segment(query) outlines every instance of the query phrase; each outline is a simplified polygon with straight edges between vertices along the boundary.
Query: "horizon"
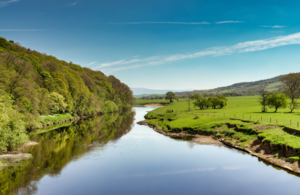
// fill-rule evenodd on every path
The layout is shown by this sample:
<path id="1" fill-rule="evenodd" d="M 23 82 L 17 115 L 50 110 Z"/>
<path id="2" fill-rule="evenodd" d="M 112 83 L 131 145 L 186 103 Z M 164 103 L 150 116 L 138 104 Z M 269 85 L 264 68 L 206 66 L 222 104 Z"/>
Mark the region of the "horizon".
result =
<path id="1" fill-rule="evenodd" d="M 24 46 L 82 66 L 101 71 L 107 75 L 113 75 L 132 88 L 143 88 L 161 90 L 184 90 L 188 88 L 196 90 L 212 89 L 242 82 L 251 82 L 274 77 L 292 72 L 298 72 L 298 52 L 300 48 L 300 26 L 296 23 L 300 17 L 297 8 L 300 2 L 296 1 L 283 2 L 266 0 L 262 1 L 241 2 L 234 0 L 226 1 L 218 0 L 201 2 L 193 0 L 184 3 L 180 2 L 166 1 L 139 2 L 134 0 L 125 2 L 119 0 L 109 1 L 53 1 L 49 2 L 15 0 L 0 2 L 0 17 L 5 19 L 0 30 L 0 36 L 19 43 Z"/>

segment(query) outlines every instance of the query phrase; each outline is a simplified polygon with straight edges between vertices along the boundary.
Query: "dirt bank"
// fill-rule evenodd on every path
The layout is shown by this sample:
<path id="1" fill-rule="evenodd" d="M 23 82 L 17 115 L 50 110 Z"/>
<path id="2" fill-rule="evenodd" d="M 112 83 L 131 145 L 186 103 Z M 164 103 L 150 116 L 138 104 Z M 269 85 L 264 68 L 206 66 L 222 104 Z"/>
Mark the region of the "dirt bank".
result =
<path id="1" fill-rule="evenodd" d="M 144 107 L 157 107 L 164 106 L 162 104 L 145 104 Z"/>
<path id="2" fill-rule="evenodd" d="M 259 139 L 253 140 L 247 147 L 243 147 L 237 146 L 235 140 L 231 139 L 218 138 L 212 135 L 206 134 L 200 131 L 199 132 L 189 133 L 184 131 L 176 132 L 167 132 L 163 130 L 158 128 L 155 126 L 150 124 L 146 121 L 141 121 L 136 124 L 149 126 L 157 132 L 164 135 L 174 138 L 182 138 L 186 139 L 187 138 L 197 143 L 204 144 L 223 144 L 226 146 L 234 148 L 240 150 L 244 151 L 265 161 L 273 165 L 277 166 L 290 172 L 295 173 L 300 176 L 300 165 L 298 161 L 294 161 L 286 158 L 295 155 L 300 155 L 300 151 L 297 151 L 291 148 L 283 146 L 276 146 L 278 147 L 273 146 L 268 142 L 263 142 Z M 279 150 L 283 151 L 280 154 L 275 152 Z"/>

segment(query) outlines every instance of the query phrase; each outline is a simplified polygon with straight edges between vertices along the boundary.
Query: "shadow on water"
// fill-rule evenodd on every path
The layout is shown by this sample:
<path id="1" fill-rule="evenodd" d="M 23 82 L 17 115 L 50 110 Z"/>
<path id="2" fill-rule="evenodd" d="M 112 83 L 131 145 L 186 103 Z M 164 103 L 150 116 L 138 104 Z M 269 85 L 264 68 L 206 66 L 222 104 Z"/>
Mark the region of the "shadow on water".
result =
<path id="1" fill-rule="evenodd" d="M 38 181 L 46 175 L 54 177 L 60 174 L 63 168 L 70 162 L 78 158 L 91 151 L 94 147 L 99 145 L 91 143 L 100 143 L 103 148 L 109 141 L 117 140 L 127 133 L 132 129 L 135 113 L 130 111 L 129 111 L 118 114 L 108 114 L 101 116 L 94 117 L 78 121 L 70 126 L 60 128 L 56 130 L 31 136 L 31 140 L 38 142 L 40 144 L 28 150 L 34 156 L 29 160 L 20 162 L 19 166 L 8 167 L 0 171 L 0 190 L 1 194 L 35 194 L 38 190 L 37 185 Z"/>

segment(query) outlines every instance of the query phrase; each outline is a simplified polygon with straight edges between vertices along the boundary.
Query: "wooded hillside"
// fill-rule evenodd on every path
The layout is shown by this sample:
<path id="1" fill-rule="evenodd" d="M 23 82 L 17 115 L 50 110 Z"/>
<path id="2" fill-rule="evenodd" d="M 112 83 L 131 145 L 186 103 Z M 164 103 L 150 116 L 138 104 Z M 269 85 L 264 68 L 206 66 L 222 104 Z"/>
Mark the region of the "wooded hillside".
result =
<path id="1" fill-rule="evenodd" d="M 53 56 L 40 53 L 36 51 L 23 47 L 19 44 L 12 41 L 8 41 L 4 38 L 0 37 L 0 142 L 3 137 L 4 128 L 12 130 L 14 126 L 22 128 L 22 124 L 28 127 L 33 124 L 36 118 L 41 115 L 51 115 L 56 114 L 69 113 L 75 116 L 93 114 L 101 112 L 111 112 L 130 108 L 134 102 L 133 94 L 129 87 L 113 76 L 106 76 L 100 71 L 94 71 L 88 68 L 84 68 L 71 62 L 66 62 L 58 59 Z"/>

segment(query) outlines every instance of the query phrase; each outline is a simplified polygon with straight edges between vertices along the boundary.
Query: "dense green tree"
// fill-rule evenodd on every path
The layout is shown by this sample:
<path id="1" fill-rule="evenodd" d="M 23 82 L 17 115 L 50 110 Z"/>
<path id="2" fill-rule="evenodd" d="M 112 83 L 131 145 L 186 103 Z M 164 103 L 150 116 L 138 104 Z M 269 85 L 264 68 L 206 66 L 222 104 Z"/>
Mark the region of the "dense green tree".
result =
<path id="1" fill-rule="evenodd" d="M 175 93 L 174 93 L 170 91 L 171 92 L 167 92 L 166 95 L 165 99 L 168 100 L 170 100 L 170 103 L 174 101 L 172 100 L 176 98 L 176 97 Z"/>
<path id="2" fill-rule="evenodd" d="M 275 110 L 274 112 L 277 112 L 278 108 L 286 108 L 288 104 L 288 100 L 285 94 L 276 92 L 271 94 L 270 94 L 267 100 L 269 108 L 273 108 L 274 106 Z"/>

